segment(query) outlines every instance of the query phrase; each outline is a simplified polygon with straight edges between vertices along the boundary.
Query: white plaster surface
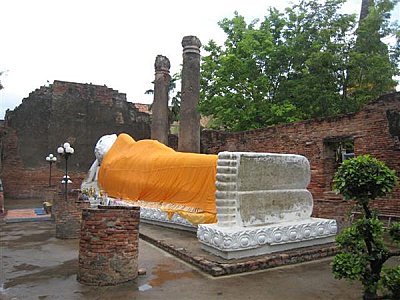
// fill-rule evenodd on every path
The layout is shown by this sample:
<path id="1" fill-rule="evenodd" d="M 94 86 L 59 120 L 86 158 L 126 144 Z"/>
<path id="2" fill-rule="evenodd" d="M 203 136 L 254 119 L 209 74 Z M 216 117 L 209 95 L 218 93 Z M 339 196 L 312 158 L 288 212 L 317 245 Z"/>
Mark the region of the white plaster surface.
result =
<path id="1" fill-rule="evenodd" d="M 242 191 L 296 189 L 302 189 L 306 188 L 310 181 L 310 166 L 308 161 L 304 156 L 287 154 L 261 153 L 241 153 L 236 152 L 239 156 L 239 163 L 237 183 L 237 190 Z"/>
<path id="2" fill-rule="evenodd" d="M 305 189 L 294 189 L 290 190 L 273 190 L 263 191 L 241 192 L 237 192 L 237 202 L 238 210 L 243 226 L 248 226 L 261 225 L 305 219 L 311 217 L 313 206 L 313 201 L 311 193 Z"/>

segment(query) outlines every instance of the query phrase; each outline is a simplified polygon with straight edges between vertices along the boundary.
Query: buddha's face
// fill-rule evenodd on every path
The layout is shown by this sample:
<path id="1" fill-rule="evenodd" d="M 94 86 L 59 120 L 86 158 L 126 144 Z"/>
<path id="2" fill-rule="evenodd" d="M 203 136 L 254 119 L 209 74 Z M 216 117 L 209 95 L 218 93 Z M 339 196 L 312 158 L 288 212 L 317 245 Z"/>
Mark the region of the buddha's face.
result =
<path id="1" fill-rule="evenodd" d="M 101 137 L 96 144 L 94 152 L 95 156 L 99 162 L 100 164 L 104 156 L 109 150 L 112 146 L 117 138 L 117 136 L 116 134 L 112 134 L 110 135 L 106 135 Z"/>

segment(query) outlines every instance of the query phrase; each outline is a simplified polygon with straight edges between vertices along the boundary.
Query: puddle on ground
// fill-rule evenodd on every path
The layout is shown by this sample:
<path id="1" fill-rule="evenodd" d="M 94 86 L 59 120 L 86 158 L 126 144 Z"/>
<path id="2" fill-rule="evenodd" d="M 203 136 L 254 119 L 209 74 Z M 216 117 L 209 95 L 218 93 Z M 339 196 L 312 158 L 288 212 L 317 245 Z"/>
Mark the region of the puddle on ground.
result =
<path id="1" fill-rule="evenodd" d="M 38 282 L 45 279 L 56 277 L 66 277 L 77 274 L 78 263 L 78 259 L 73 260 L 65 261 L 61 264 L 57 266 L 49 268 L 40 269 L 36 272 L 19 276 L 14 278 L 8 279 L 5 283 L 3 287 L 5 289 L 11 288 L 19 285 L 28 284 L 32 284 L 32 282 Z"/>
<path id="2" fill-rule="evenodd" d="M 174 266 L 173 265 L 165 264 L 159 264 L 152 273 L 155 277 L 149 281 L 150 288 L 160 286 L 169 281 L 174 281 L 182 279 L 186 279 L 193 278 L 194 276 L 193 271 L 182 271 L 182 272 L 174 270 Z"/>
<path id="3" fill-rule="evenodd" d="M 138 290 L 144 292 L 142 291 L 146 291 L 152 288 L 152 286 L 148 284 L 144 284 L 144 285 L 139 286 Z"/>

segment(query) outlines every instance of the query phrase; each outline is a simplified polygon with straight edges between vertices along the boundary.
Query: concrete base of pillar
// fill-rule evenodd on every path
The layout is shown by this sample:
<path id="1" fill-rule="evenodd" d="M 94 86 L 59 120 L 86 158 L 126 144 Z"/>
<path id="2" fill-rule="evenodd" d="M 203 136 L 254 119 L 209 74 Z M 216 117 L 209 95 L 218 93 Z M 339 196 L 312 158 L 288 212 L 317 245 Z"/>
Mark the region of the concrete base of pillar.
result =
<path id="1" fill-rule="evenodd" d="M 331 219 L 310 218 L 305 220 L 270 224 L 272 225 L 260 226 L 242 227 L 238 226 L 234 227 L 222 227 L 217 224 L 203 224 L 198 226 L 197 236 L 203 249 L 225 259 L 237 259 L 246 257 L 262 255 L 294 249 L 330 243 L 334 242 L 337 229 L 336 221 Z"/>

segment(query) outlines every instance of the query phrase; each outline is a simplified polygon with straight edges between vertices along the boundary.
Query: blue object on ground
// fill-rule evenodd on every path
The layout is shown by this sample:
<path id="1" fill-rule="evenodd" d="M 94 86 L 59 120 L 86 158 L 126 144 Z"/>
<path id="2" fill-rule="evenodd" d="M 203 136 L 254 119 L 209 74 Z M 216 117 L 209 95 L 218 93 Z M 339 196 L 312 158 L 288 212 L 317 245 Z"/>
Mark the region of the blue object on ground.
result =
<path id="1" fill-rule="evenodd" d="M 45 215 L 46 213 L 44 209 L 42 208 L 35 208 L 34 210 L 36 215 Z"/>

